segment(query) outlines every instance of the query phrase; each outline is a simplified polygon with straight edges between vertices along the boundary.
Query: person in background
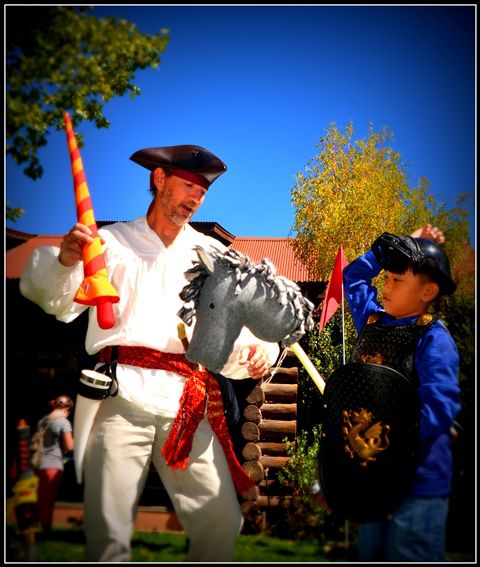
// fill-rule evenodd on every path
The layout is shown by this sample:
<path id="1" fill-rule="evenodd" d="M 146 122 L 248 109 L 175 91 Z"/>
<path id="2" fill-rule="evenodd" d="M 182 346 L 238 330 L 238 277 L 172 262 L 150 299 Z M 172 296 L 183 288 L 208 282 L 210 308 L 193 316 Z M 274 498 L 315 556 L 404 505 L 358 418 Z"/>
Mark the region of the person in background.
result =
<path id="1" fill-rule="evenodd" d="M 375 352 L 379 351 L 382 356 L 399 359 L 402 372 L 410 372 L 408 378 L 417 380 L 420 404 L 419 447 L 413 484 L 409 494 L 397 509 L 388 517 L 376 522 L 358 523 L 358 558 L 362 561 L 430 562 L 445 561 L 445 531 L 453 475 L 452 440 L 451 430 L 460 409 L 460 394 L 458 381 L 459 357 L 455 343 L 444 323 L 433 313 L 433 304 L 439 297 L 453 293 L 456 287 L 451 276 L 448 258 L 441 246 L 445 240 L 442 230 L 426 224 L 410 236 L 402 237 L 385 233 L 373 243 L 371 249 L 344 268 L 344 283 L 347 300 L 360 337 L 353 351 L 352 361 L 362 361 L 374 341 Z M 415 335 L 419 342 L 414 341 L 413 366 L 403 338 L 397 337 L 399 328 Z M 378 291 L 370 281 L 385 269 L 382 305 L 377 298 Z"/>
<path id="2" fill-rule="evenodd" d="M 74 406 L 72 399 L 65 395 L 61 395 L 50 401 L 51 412 L 40 419 L 37 425 L 37 429 L 45 427 L 43 442 L 44 449 L 43 456 L 40 466 L 36 473 L 39 478 L 39 482 L 37 494 L 37 514 L 43 534 L 48 534 L 51 530 L 55 502 L 64 473 L 64 461 L 67 454 L 73 451 L 74 445 L 71 422 L 68 418 Z"/>
<path id="3" fill-rule="evenodd" d="M 204 201 L 210 186 L 226 169 L 225 164 L 211 152 L 199 146 L 181 145 L 142 149 L 132 155 L 131 160 L 150 171 L 150 189 L 153 199 L 146 214 L 131 222 L 119 222 L 100 230 L 108 275 L 121 300 L 113 305 L 116 323 L 111 329 L 100 329 L 94 313 L 90 314 L 86 343 L 87 353 L 99 355 L 99 363 L 116 368 L 117 396 L 110 395 L 101 403 L 86 448 L 84 466 L 84 485 L 86 561 L 129 562 L 137 506 L 152 462 L 157 470 L 186 534 L 189 545 L 186 561 L 233 561 L 235 544 L 243 523 L 237 492 L 244 493 L 252 484 L 235 455 L 221 403 L 221 395 L 216 378 L 185 359 L 186 347 L 178 335 L 179 311 L 184 303 L 178 296 L 188 282 L 184 274 L 198 259 L 194 246 L 227 250 L 220 242 L 193 229 L 188 222 Z M 73 321 L 87 307 L 72 301 L 83 280 L 82 246 L 92 241 L 91 229 L 77 223 L 64 237 L 60 248 L 37 248 L 21 277 L 21 293 L 63 322 Z M 260 378 L 266 375 L 280 353 L 278 344 L 261 342 L 244 327 L 221 374 L 232 379 Z M 219 401 L 218 410 L 208 403 L 205 413 L 206 399 Z M 187 329 L 187 339 L 191 339 L 192 327 Z"/>

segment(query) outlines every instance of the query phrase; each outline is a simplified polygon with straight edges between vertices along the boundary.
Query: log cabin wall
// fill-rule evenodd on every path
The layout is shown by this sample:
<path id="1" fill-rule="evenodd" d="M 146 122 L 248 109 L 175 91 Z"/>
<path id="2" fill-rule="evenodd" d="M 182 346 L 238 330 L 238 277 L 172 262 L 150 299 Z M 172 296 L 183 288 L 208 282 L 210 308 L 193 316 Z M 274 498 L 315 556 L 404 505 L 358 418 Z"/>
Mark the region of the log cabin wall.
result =
<path id="1" fill-rule="evenodd" d="M 297 431 L 298 360 L 291 349 L 287 349 L 286 355 L 281 365 L 270 380 L 266 379 L 256 384 L 246 397 L 246 404 L 243 410 L 243 423 L 241 429 L 243 444 L 241 455 L 242 465 L 248 475 L 257 483 L 241 503 L 242 512 L 244 517 L 244 533 L 263 533 L 268 527 L 270 520 L 277 517 L 288 506 L 291 495 L 289 489 L 281 485 L 278 479 L 278 473 L 288 462 L 290 457 L 287 455 L 285 439 L 294 443 Z"/>

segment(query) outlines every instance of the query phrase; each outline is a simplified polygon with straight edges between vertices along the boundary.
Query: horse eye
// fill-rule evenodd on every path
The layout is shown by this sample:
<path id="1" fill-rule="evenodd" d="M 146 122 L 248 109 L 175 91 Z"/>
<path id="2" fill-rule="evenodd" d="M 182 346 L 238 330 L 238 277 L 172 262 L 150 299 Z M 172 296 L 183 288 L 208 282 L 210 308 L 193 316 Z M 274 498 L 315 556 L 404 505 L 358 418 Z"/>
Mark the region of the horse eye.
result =
<path id="1" fill-rule="evenodd" d="M 215 304 L 214 303 L 210 303 L 209 307 L 211 308 L 209 309 L 214 309 L 215 308 Z"/>

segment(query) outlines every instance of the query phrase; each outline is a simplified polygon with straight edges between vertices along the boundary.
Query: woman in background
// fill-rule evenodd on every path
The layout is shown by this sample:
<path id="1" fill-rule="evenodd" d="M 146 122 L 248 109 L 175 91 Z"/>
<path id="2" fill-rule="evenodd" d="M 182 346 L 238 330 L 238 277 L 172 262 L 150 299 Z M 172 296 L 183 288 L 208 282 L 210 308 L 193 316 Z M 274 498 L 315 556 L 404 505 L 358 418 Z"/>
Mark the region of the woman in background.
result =
<path id="1" fill-rule="evenodd" d="M 64 459 L 67 453 L 73 452 L 73 442 L 72 425 L 68 418 L 74 405 L 72 399 L 64 394 L 49 402 L 52 411 L 38 422 L 37 429 L 47 425 L 43 441 L 44 451 L 42 461 L 37 473 L 39 480 L 37 499 L 37 509 L 38 519 L 45 534 L 51 530 L 55 500 L 64 474 Z"/>

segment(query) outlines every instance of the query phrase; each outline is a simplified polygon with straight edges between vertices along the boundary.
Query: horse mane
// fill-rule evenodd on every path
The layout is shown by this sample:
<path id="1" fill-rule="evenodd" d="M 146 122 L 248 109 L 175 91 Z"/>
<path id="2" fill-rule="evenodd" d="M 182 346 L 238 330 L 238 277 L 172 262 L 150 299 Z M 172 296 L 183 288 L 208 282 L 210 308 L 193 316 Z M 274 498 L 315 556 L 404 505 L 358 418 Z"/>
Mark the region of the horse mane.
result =
<path id="1" fill-rule="evenodd" d="M 277 276 L 275 267 L 266 257 L 258 263 L 252 262 L 249 257 L 235 250 L 228 249 L 224 252 L 212 246 L 208 252 L 214 261 L 218 262 L 224 269 L 233 271 L 236 279 L 235 295 L 239 294 L 248 281 L 248 276 L 255 276 L 261 278 L 271 290 L 282 306 L 290 304 L 293 308 L 297 325 L 294 330 L 282 340 L 282 346 L 286 346 L 297 342 L 305 333 L 313 328 L 314 322 L 311 315 L 314 305 L 306 298 L 302 294 L 300 289 L 296 283 L 282 276 Z M 203 285 L 210 273 L 204 264 L 199 261 L 195 261 L 194 266 L 184 273 L 189 282 L 180 293 L 180 297 L 185 303 L 177 314 L 187 325 L 191 325 L 198 306 Z M 197 245 L 194 250 L 201 249 Z"/>

